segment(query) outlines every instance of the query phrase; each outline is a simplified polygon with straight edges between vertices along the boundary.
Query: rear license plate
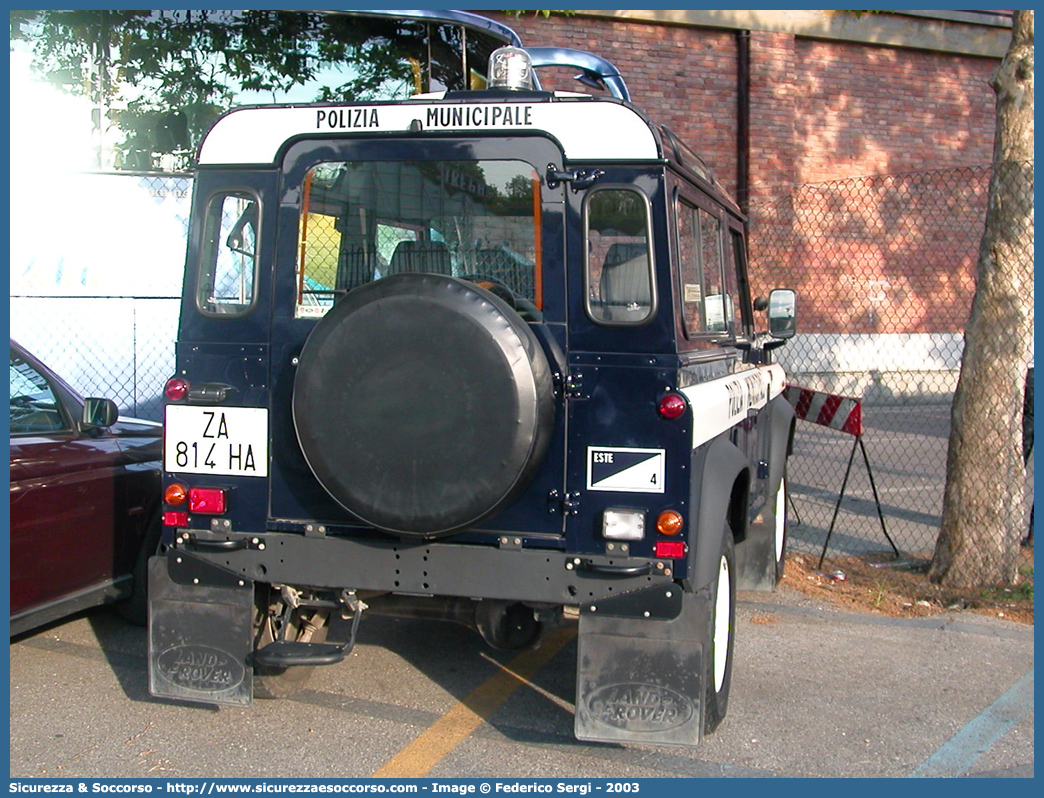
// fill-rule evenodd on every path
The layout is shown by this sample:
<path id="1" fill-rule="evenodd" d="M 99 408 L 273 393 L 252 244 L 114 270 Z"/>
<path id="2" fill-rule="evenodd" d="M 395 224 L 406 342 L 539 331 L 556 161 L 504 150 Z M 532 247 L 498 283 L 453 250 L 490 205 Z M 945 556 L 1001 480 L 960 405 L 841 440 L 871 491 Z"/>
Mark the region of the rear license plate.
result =
<path id="1" fill-rule="evenodd" d="M 268 461 L 268 412 L 266 408 L 206 407 L 167 405 L 165 414 L 164 435 L 164 471 L 171 472 L 266 477 Z"/>

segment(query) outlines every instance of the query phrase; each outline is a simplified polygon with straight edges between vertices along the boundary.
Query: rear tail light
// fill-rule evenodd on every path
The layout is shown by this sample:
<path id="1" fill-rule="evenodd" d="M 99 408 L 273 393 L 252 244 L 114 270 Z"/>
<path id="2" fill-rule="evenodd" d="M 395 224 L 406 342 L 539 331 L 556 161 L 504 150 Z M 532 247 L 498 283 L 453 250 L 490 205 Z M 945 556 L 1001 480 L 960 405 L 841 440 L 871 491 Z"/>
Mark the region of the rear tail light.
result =
<path id="1" fill-rule="evenodd" d="M 168 380 L 164 389 L 164 394 L 169 401 L 175 402 L 184 400 L 188 393 L 190 387 L 188 381 L 181 377 L 175 377 Z"/>
<path id="2" fill-rule="evenodd" d="M 683 395 L 676 393 L 668 393 L 659 400 L 658 407 L 658 413 L 664 418 L 670 420 L 679 418 L 685 413 L 688 407 L 688 403 Z"/>
<path id="3" fill-rule="evenodd" d="M 226 493 L 224 489 L 208 488 L 191 488 L 188 495 L 189 511 L 194 513 L 211 514 L 222 514 L 227 510 Z"/>

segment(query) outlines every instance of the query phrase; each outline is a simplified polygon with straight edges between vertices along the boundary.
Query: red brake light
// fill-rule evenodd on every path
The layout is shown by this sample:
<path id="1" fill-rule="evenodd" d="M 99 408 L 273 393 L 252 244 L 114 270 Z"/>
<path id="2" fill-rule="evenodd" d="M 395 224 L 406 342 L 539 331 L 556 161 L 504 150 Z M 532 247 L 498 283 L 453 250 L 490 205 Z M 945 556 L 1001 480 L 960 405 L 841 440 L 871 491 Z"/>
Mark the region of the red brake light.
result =
<path id="1" fill-rule="evenodd" d="M 681 541 L 661 541 L 655 542 L 654 552 L 654 556 L 658 558 L 671 559 L 681 559 L 685 557 L 685 543 Z"/>
<path id="2" fill-rule="evenodd" d="M 168 380 L 165 386 L 164 392 L 167 399 L 172 402 L 181 401 L 187 396 L 189 389 L 189 385 L 188 381 L 180 377 L 175 377 Z"/>
<path id="3" fill-rule="evenodd" d="M 189 493 L 189 511 L 194 513 L 213 514 L 223 514 L 226 510 L 226 494 L 223 489 L 207 488 L 190 488 Z"/>
<path id="4" fill-rule="evenodd" d="M 675 393 L 669 393 L 660 399 L 658 406 L 658 411 L 661 416 L 666 419 L 675 419 L 680 417 L 686 412 L 688 405 L 686 399 L 682 395 Z"/>

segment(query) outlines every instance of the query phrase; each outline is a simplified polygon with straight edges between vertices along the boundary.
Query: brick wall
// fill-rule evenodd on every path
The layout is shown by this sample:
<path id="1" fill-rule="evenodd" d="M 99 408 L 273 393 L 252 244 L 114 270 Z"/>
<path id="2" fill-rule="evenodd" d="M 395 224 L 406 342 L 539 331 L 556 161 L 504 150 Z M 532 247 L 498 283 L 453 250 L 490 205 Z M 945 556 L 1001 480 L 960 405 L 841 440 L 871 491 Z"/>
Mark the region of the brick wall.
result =
<path id="1" fill-rule="evenodd" d="M 728 191 L 735 191 L 737 97 L 735 76 L 736 36 L 729 31 L 582 17 L 516 17 L 493 11 L 479 11 L 482 15 L 500 20 L 517 31 L 526 45 L 568 47 L 592 52 L 611 61 L 625 77 L 634 104 L 658 123 L 667 125 L 702 156 Z M 597 93 L 572 79 L 577 70 L 540 70 L 541 83 L 545 89 Z"/>
<path id="2" fill-rule="evenodd" d="M 998 62 L 991 59 L 847 43 L 796 39 L 794 78 L 800 89 L 795 96 L 795 136 L 804 146 L 798 149 L 800 182 L 807 183 L 876 174 L 896 174 L 991 162 L 995 99 L 987 81 Z"/>
<path id="3" fill-rule="evenodd" d="M 797 135 L 795 113 L 804 86 L 797 77 L 795 63 L 795 39 L 791 35 L 779 33 L 752 32 L 750 50 L 750 202 L 755 202 L 766 196 L 773 196 L 804 181 L 799 169 L 802 147 Z"/>
<path id="4" fill-rule="evenodd" d="M 994 98 L 987 81 L 998 60 L 994 59 L 798 37 L 791 34 L 753 31 L 751 35 L 751 200 L 779 195 L 795 185 L 877 174 L 889 174 L 989 163 L 992 153 Z M 612 61 L 624 75 L 635 103 L 655 120 L 671 127 L 708 162 L 723 185 L 734 194 L 736 177 L 736 33 L 730 30 L 581 16 L 516 17 L 495 11 L 479 12 L 515 28 L 526 44 L 569 47 L 590 51 Z M 546 88 L 587 91 L 564 69 L 551 76 L 540 72 Z"/>

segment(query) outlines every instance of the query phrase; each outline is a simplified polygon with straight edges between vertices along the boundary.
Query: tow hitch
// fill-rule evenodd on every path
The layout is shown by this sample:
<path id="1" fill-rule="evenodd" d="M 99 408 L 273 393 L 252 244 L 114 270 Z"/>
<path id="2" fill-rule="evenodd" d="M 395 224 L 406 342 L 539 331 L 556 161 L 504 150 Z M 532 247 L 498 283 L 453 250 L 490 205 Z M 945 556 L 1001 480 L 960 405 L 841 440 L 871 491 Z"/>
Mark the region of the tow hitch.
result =
<path id="1" fill-rule="evenodd" d="M 362 613 L 368 606 L 356 596 L 354 590 L 343 590 L 339 600 L 352 611 L 352 624 L 348 641 L 342 644 L 332 643 L 317 643 L 282 640 L 277 640 L 253 652 L 252 660 L 255 665 L 273 668 L 284 668 L 296 666 L 307 666 L 330 665 L 340 663 L 354 647 Z M 287 612 L 298 606 L 293 599 L 288 599 L 285 605 Z M 284 591 L 285 597 L 291 591 Z"/>

